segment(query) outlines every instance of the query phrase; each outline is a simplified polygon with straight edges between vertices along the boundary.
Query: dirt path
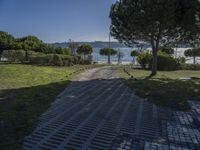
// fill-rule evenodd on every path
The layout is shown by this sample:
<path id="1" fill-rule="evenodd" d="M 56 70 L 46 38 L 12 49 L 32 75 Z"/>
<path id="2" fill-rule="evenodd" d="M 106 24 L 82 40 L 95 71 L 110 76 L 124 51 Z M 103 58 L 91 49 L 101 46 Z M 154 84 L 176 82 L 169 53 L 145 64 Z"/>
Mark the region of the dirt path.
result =
<path id="1" fill-rule="evenodd" d="M 116 149 L 125 141 L 127 148 L 132 149 L 144 146 L 144 141 L 153 141 L 166 140 L 166 131 L 162 124 L 164 118 L 168 118 L 166 111 L 155 106 L 140 99 L 126 86 L 117 78 L 115 69 L 111 67 L 103 67 L 90 70 L 82 73 L 72 80 L 72 83 L 58 97 L 48 110 L 41 116 L 39 125 L 30 136 L 26 137 L 24 142 L 23 149 L 60 149 L 58 150 L 66 149 L 70 150 L 75 149 L 103 149 L 101 150 L 110 149 Z"/>

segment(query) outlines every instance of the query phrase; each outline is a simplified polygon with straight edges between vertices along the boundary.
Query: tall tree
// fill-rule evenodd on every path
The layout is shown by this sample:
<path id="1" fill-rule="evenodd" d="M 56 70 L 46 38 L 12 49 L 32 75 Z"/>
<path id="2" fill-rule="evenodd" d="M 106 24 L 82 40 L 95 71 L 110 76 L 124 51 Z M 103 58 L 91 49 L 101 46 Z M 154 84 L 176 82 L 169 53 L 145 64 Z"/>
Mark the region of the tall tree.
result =
<path id="1" fill-rule="evenodd" d="M 108 64 L 112 64 L 111 63 L 110 57 L 113 55 L 116 55 L 117 53 L 117 51 L 111 48 L 102 48 L 104 49 L 100 49 L 100 55 L 103 55 L 108 57 Z"/>
<path id="2" fill-rule="evenodd" d="M 200 48 L 192 48 L 194 49 L 189 49 L 184 52 L 184 55 L 187 57 L 193 57 L 193 64 L 196 64 L 196 57 L 200 57 Z"/>
<path id="3" fill-rule="evenodd" d="M 92 53 L 93 51 L 91 46 L 86 44 L 84 44 L 80 46 L 77 48 L 77 53 L 79 54 L 83 54 L 84 58 L 84 63 L 86 60 L 86 55 L 88 55 Z"/>
<path id="4" fill-rule="evenodd" d="M 130 54 L 133 58 L 133 64 L 135 64 L 135 60 L 137 59 L 134 59 L 138 56 L 139 56 L 140 53 L 136 50 L 131 51 L 131 54 Z"/>
<path id="5" fill-rule="evenodd" d="M 28 61 L 28 51 L 30 50 L 38 52 L 44 52 L 47 47 L 41 40 L 34 36 L 28 35 L 30 36 L 23 37 L 16 40 L 21 44 L 22 49 L 25 50 L 26 54 L 25 56 L 25 60 Z"/>
<path id="6" fill-rule="evenodd" d="M 137 41 L 139 42 L 142 41 L 150 43 L 152 47 L 153 60 L 152 65 L 152 71 L 151 75 L 155 75 L 157 71 L 157 53 L 160 46 L 168 43 L 172 43 L 178 39 L 181 41 L 192 41 L 198 37 L 200 33 L 200 18 L 199 20 L 200 12 L 199 8 L 200 4 L 199 0 L 120 0 L 112 5 L 110 13 L 111 23 L 111 35 L 120 41 L 130 46 Z"/>
<path id="7" fill-rule="evenodd" d="M 72 54 L 75 55 L 76 55 L 76 50 L 78 47 L 78 43 L 74 42 L 73 40 L 69 39 L 69 44 L 68 42 L 69 46 L 68 46 L 70 49 Z"/>
<path id="8" fill-rule="evenodd" d="M 15 38 L 13 36 L 6 32 L 0 31 L 0 62 L 1 60 L 2 54 L 4 50 L 9 50 L 15 48 L 16 44 L 15 43 Z"/>

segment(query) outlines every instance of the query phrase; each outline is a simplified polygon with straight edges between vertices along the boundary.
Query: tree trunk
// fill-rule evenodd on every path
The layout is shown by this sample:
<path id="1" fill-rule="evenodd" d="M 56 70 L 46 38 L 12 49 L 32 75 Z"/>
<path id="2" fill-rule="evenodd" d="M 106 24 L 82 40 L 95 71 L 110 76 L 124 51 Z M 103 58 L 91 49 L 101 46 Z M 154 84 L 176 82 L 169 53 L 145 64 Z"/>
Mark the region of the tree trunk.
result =
<path id="1" fill-rule="evenodd" d="M 85 60 L 86 60 L 85 57 L 85 53 L 84 55 L 84 65 L 86 61 Z"/>
<path id="2" fill-rule="evenodd" d="M 157 49 L 154 48 L 153 50 L 153 54 L 152 67 L 152 71 L 151 75 L 153 76 L 156 75 L 157 71 Z"/>
<path id="3" fill-rule="evenodd" d="M 193 60 L 193 64 L 196 64 L 196 57 L 194 55 Z"/>
<path id="4" fill-rule="evenodd" d="M 152 65 L 152 71 L 151 76 L 153 76 L 157 74 L 157 54 L 159 46 L 159 37 L 158 35 L 157 40 L 154 40 L 154 39 L 153 35 L 151 39 L 152 51 L 153 56 Z"/>
<path id="5" fill-rule="evenodd" d="M 108 64 L 111 64 L 110 57 L 110 55 L 108 55 Z"/>
<path id="6" fill-rule="evenodd" d="M 25 54 L 25 60 L 27 63 L 28 59 L 28 51 L 26 49 Z"/>
<path id="7" fill-rule="evenodd" d="M 0 62 L 1 60 L 3 51 L 1 49 L 0 52 Z"/>

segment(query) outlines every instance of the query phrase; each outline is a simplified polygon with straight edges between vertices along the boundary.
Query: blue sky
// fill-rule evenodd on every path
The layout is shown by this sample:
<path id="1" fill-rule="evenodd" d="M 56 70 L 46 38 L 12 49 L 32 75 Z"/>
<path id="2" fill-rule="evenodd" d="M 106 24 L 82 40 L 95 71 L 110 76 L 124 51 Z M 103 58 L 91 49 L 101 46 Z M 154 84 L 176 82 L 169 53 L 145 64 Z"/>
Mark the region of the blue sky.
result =
<path id="1" fill-rule="evenodd" d="M 117 0 L 0 0 L 0 30 L 8 32 L 16 37 L 20 37 L 28 35 L 35 35 L 41 39 L 45 42 L 62 42 L 66 41 L 70 38 L 76 41 L 83 41 L 108 40 L 109 27 L 110 23 L 109 14 L 111 4 Z"/>

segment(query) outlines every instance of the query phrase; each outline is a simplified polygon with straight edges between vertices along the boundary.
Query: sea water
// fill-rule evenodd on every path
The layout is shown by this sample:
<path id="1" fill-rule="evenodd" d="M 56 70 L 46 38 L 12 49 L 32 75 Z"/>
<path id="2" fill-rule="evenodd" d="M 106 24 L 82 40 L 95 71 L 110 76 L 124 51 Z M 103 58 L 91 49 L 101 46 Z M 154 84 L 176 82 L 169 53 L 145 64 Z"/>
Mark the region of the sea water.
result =
<path id="1" fill-rule="evenodd" d="M 130 48 L 113 48 L 117 51 L 121 51 L 119 52 L 123 53 L 123 57 L 121 59 L 122 64 L 130 64 L 134 62 L 133 60 L 134 58 L 130 56 L 131 52 L 134 49 Z M 99 63 L 99 64 L 106 63 L 107 63 L 108 58 L 106 57 L 108 56 L 103 56 L 99 54 L 100 50 L 100 48 L 94 48 L 93 51 L 92 55 L 93 57 L 93 61 Z M 184 57 L 184 51 L 188 49 L 189 48 L 176 48 L 178 49 L 174 49 L 174 57 L 178 58 L 179 57 Z M 115 56 L 111 56 L 111 63 L 114 64 L 118 63 L 118 59 L 117 55 Z M 191 64 L 193 63 L 193 58 L 189 57 L 186 58 L 186 63 Z M 199 63 L 200 63 L 200 58 L 196 58 L 196 62 Z M 151 48 L 148 48 L 149 51 L 151 51 Z"/>

